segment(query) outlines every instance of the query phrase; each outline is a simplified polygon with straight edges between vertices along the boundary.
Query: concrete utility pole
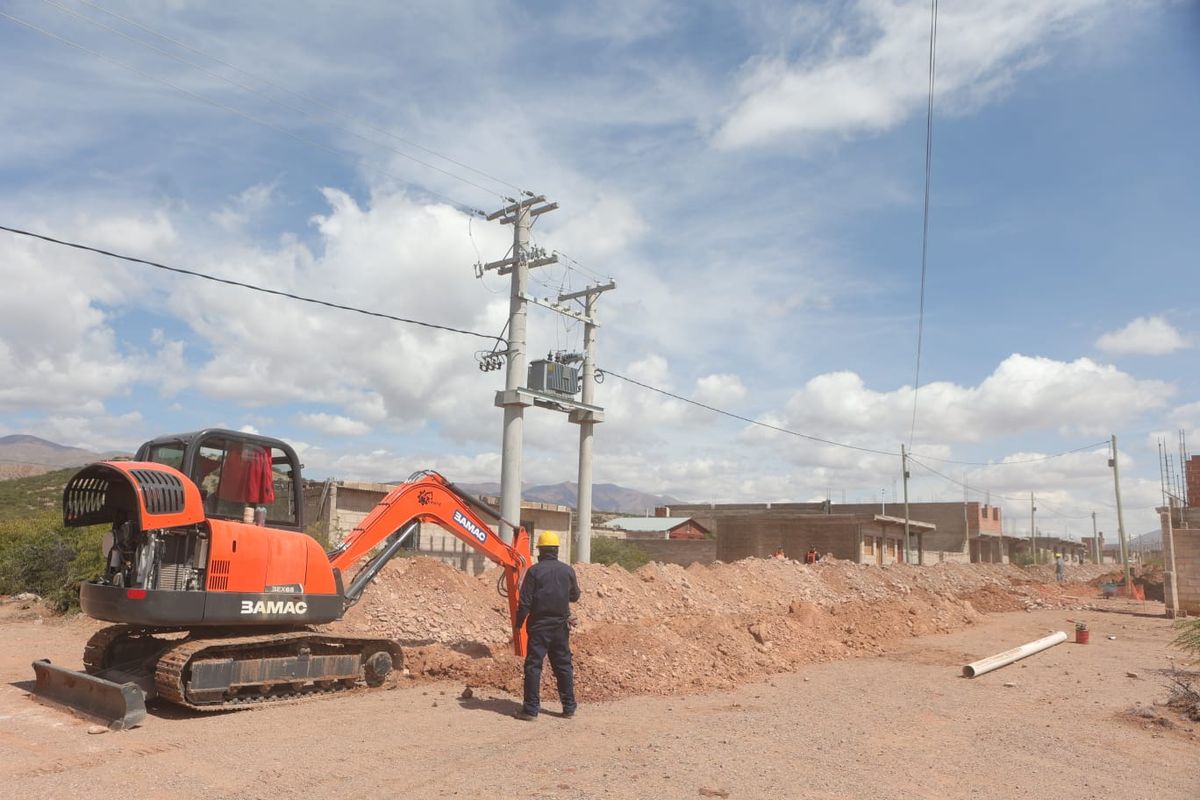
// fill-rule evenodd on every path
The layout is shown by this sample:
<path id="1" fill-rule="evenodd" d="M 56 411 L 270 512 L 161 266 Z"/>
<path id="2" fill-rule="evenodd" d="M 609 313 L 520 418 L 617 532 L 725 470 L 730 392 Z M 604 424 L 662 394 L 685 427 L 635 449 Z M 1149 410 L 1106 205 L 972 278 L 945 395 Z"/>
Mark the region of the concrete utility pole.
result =
<path id="1" fill-rule="evenodd" d="M 1112 456 L 1109 461 L 1109 465 L 1113 470 L 1117 512 L 1118 530 L 1125 575 L 1125 580 L 1127 591 L 1132 591 L 1132 582 L 1127 539 L 1123 519 L 1122 503 L 1119 482 L 1119 473 L 1117 443 L 1117 438 L 1114 433 L 1111 438 L 1111 450 Z"/>
<path id="2" fill-rule="evenodd" d="M 1031 491 L 1030 502 L 1031 508 L 1030 521 L 1030 535 L 1031 553 L 1034 565 L 1038 564 L 1035 518 L 1035 514 L 1036 510 L 1034 493 Z"/>
<path id="3" fill-rule="evenodd" d="M 580 425 L 576 533 L 575 547 L 573 551 L 574 561 L 590 564 L 592 498 L 592 445 L 594 424 L 603 421 L 602 411 L 592 408 L 576 408 L 569 413 L 569 420 Z M 596 302 L 602 293 L 615 288 L 615 282 L 610 281 L 606 284 L 588 287 L 582 291 L 559 295 L 558 302 L 563 303 L 583 297 L 585 305 L 584 348 L 581 380 L 582 386 L 581 401 L 584 406 L 594 406 L 595 371 L 595 348 L 597 323 L 595 313 Z"/>
<path id="4" fill-rule="evenodd" d="M 529 231 L 532 218 L 556 209 L 557 203 L 546 203 L 544 196 L 539 195 L 512 201 L 510 205 L 490 215 L 486 219 L 514 226 L 512 257 L 484 265 L 481 270 L 498 269 L 500 274 L 512 274 L 507 347 L 507 365 L 505 389 L 497 394 L 495 403 L 504 409 L 501 479 L 500 537 L 507 543 L 512 543 L 515 533 L 510 524 L 520 524 L 523 432 L 523 410 L 533 402 L 520 391 L 527 378 L 527 292 L 530 268 L 556 263 L 557 256 L 530 259 Z"/>
<path id="5" fill-rule="evenodd" d="M 1179 613 L 1179 602 L 1175 558 L 1173 522 L 1173 513 L 1175 502 L 1174 497 L 1169 497 L 1164 519 L 1160 517 L 1162 528 L 1166 568 L 1164 575 L 1165 599 L 1167 608 L 1166 615 L 1170 618 L 1175 618 Z"/>
<path id="6" fill-rule="evenodd" d="M 966 471 L 963 472 L 963 480 L 964 498 L 963 502 L 964 524 L 964 536 L 967 542 L 968 548 L 968 559 L 971 560 L 970 529 L 968 507 L 969 498 L 968 497 L 968 488 Z M 978 546 L 980 550 L 979 560 L 982 561 L 982 541 Z"/>
<path id="7" fill-rule="evenodd" d="M 911 563 L 910 524 L 910 519 L 908 485 L 909 473 L 907 466 L 907 454 L 905 445 L 901 443 L 902 469 L 903 488 L 904 502 L 904 537 L 905 559 L 905 563 Z"/>
<path id="8" fill-rule="evenodd" d="M 1093 527 L 1093 554 L 1095 559 L 1095 563 L 1099 564 L 1102 563 L 1102 552 L 1097 531 L 1096 512 L 1093 511 L 1091 515 Z"/>

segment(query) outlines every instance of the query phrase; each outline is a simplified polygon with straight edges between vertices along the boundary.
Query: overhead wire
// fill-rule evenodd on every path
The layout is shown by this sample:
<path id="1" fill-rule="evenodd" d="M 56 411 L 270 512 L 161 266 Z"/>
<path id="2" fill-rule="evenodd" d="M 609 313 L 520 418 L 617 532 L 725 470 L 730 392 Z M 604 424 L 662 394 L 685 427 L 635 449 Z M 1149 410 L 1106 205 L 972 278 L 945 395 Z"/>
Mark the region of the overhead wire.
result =
<path id="1" fill-rule="evenodd" d="M 912 447 L 918 412 L 918 403 L 920 384 L 920 370 L 923 340 L 923 325 L 927 268 L 929 211 L 932 159 L 933 119 L 937 16 L 937 0 L 931 0 L 931 11 L 929 45 L 928 96 L 926 133 L 924 202 L 922 234 L 921 274 L 920 282 L 918 327 L 913 397 L 913 410 L 909 438 L 909 447 Z"/>
<path id="2" fill-rule="evenodd" d="M 0 230 L 49 243 L 212 282 L 320 306 L 411 325 L 489 340 L 506 345 L 503 333 L 495 335 L 375 311 L 305 296 L 246 282 L 216 276 L 190 269 L 169 265 L 10 226 L 0 225 Z M 753 425 L 818 443 L 871 454 L 898 457 L 899 453 L 851 444 L 792 430 L 738 414 L 659 388 L 609 369 L 599 369 L 600 374 L 612 376 L 633 385 L 709 411 Z M 924 464 L 910 453 L 907 459 L 932 473 L 960 486 L 972 488 Z"/>
<path id="3" fill-rule="evenodd" d="M 1043 462 L 1059 458 L 1063 456 L 1079 452 L 1108 444 L 1108 439 L 1052 454 L 1025 459 L 1017 459 L 1002 461 L 983 462 L 958 460 L 942 458 L 926 454 L 909 453 L 910 456 L 917 456 L 921 458 L 950 464 L 972 466 L 987 468 Z"/>
<path id="4" fill-rule="evenodd" d="M 881 450 L 854 445 L 792 430 L 741 415 L 650 385 L 608 369 L 600 369 L 599 372 L 619 379 L 623 381 L 694 406 L 753 425 L 818 443 L 872 454 L 899 457 L 900 453 Z"/>
<path id="5" fill-rule="evenodd" d="M 421 327 L 496 341 L 504 341 L 501 337 L 460 328 L 375 311 L 305 296 L 246 282 L 216 276 L 190 269 L 172 266 L 158 262 L 126 255 L 95 247 L 13 227 L 0 225 L 0 229 L 14 234 L 158 269 L 288 299 Z"/>
<path id="6" fill-rule="evenodd" d="M 980 495 L 985 494 L 1014 502 L 1023 502 L 1025 498 L 1003 495 L 981 488 L 971 486 L 965 482 L 954 478 L 943 473 L 923 463 L 909 454 L 907 460 L 912 463 L 933 474 L 959 487 L 963 488 L 969 492 L 973 492 Z"/>
<path id="7" fill-rule="evenodd" d="M 99 52 L 53 32 L 0 10 L 0 16 L 22 26 L 147 79 L 164 85 L 195 100 L 236 115 L 261 126 L 268 128 L 309 146 L 319 148 L 341 156 L 354 154 L 333 146 L 304 137 L 286 128 L 263 119 L 235 107 L 185 88 L 171 81 Z M 453 199 L 441 193 L 414 183 L 410 180 L 381 169 L 379 172 L 442 201 L 463 212 L 482 217 L 487 217 L 486 212 Z"/>

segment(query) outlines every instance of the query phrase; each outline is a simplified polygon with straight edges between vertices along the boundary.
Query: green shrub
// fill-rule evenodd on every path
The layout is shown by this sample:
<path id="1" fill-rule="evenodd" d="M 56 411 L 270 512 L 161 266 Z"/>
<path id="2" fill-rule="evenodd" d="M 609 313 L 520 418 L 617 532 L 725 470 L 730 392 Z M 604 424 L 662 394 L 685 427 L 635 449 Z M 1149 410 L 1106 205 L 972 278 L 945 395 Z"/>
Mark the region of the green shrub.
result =
<path id="1" fill-rule="evenodd" d="M 1200 618 L 1181 620 L 1176 623 L 1177 636 L 1173 641 L 1174 646 L 1187 652 L 1194 656 L 1200 656 Z"/>
<path id="2" fill-rule="evenodd" d="M 65 528 L 58 512 L 46 512 L 21 518 L 0 520 L 0 594 L 34 593 L 42 597 L 52 606 L 61 611 L 78 609 L 78 584 L 102 574 L 104 562 L 100 549 L 105 528 L 101 525 L 85 528 Z"/>
<path id="3" fill-rule="evenodd" d="M 608 565 L 617 564 L 632 572 L 650 561 L 650 556 L 644 551 L 628 541 L 604 536 L 596 536 L 592 539 L 591 548 L 591 562 Z"/>

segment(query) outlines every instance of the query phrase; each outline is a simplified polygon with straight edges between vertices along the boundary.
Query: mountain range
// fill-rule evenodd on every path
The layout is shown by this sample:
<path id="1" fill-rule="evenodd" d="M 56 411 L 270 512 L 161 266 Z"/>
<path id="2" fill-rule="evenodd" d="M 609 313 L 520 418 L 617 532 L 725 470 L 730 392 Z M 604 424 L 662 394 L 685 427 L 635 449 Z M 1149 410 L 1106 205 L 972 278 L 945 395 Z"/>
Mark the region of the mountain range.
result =
<path id="1" fill-rule="evenodd" d="M 18 434 L 0 437 L 0 479 L 33 476 L 60 469 L 84 465 L 122 453 L 97 453 L 84 449 L 65 446 L 31 435 Z M 595 511 L 638 516 L 652 514 L 656 506 L 682 502 L 671 495 L 654 495 L 614 484 L 593 484 L 593 506 Z M 525 500 L 574 507 L 577 500 L 577 484 L 572 481 L 555 484 L 523 487 L 522 493 Z M 499 496 L 500 484 L 496 482 L 470 484 L 460 484 L 461 489 L 473 494 Z"/>
<path id="2" fill-rule="evenodd" d="M 615 484 L 593 484 L 593 510 L 599 512 L 618 513 L 633 516 L 653 515 L 655 507 L 683 502 L 674 496 L 649 494 Z M 574 507 L 577 501 L 578 485 L 574 482 L 563 482 L 558 484 L 522 486 L 522 500 Z M 460 488 L 472 494 L 490 496 L 500 496 L 500 484 L 495 482 L 457 484 Z"/>
<path id="3" fill-rule="evenodd" d="M 64 446 L 35 436 L 19 434 L 0 437 L 0 479 L 31 476 L 69 467 L 80 466 L 108 457 L 85 449 Z"/>

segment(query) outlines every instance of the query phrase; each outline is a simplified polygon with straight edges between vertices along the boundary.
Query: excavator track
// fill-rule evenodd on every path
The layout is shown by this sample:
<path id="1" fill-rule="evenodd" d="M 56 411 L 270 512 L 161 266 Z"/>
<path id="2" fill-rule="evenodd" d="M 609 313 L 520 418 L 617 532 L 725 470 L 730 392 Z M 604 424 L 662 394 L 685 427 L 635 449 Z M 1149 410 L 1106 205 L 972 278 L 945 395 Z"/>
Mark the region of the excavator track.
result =
<path id="1" fill-rule="evenodd" d="M 102 628 L 91 636 L 85 646 L 83 656 L 84 669 L 88 674 L 97 675 L 113 667 L 118 660 L 130 661 L 121 657 L 121 651 L 127 649 L 127 645 L 136 640 L 146 644 L 149 650 L 158 649 L 170 645 L 170 640 L 155 639 L 154 634 L 177 633 L 187 629 L 150 628 L 134 625 L 118 624 Z"/>
<path id="2" fill-rule="evenodd" d="M 399 645 L 389 640 L 363 638 L 310 631 L 293 631 L 262 635 L 207 636 L 172 643 L 157 659 L 154 677 L 156 695 L 170 702 L 196 711 L 220 711 L 280 703 L 346 691 L 364 683 L 377 687 L 402 657 Z"/>

